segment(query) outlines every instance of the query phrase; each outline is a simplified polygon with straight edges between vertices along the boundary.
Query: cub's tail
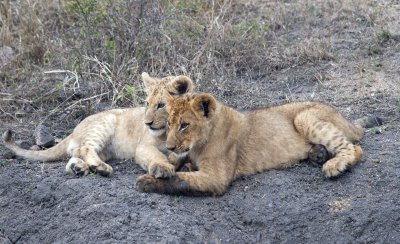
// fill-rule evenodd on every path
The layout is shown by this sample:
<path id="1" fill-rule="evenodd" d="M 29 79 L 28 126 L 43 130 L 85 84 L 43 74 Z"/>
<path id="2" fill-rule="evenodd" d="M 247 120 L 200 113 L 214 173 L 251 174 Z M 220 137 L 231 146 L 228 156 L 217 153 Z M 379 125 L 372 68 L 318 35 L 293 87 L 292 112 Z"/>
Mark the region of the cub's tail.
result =
<path id="1" fill-rule="evenodd" d="M 364 129 L 371 128 L 377 126 L 381 126 L 383 123 L 383 119 L 373 115 L 369 115 L 371 116 L 367 116 L 354 120 L 352 124 L 350 125 L 355 129 L 351 130 L 353 131 L 355 135 L 352 141 L 358 141 L 362 138 L 364 133 Z"/>
<path id="2" fill-rule="evenodd" d="M 15 142 L 12 137 L 12 130 L 7 130 L 3 135 L 3 142 L 6 147 L 14 152 L 16 155 L 27 159 L 39 161 L 53 161 L 61 158 L 67 156 L 67 150 L 70 139 L 70 135 L 55 146 L 46 150 L 39 151 L 29 150 L 24 149 L 18 146 Z"/>
<path id="3" fill-rule="evenodd" d="M 366 116 L 355 120 L 352 122 L 360 127 L 365 128 L 371 128 L 377 126 L 381 126 L 383 123 L 383 119 L 379 117 L 372 115 L 370 116 Z"/>

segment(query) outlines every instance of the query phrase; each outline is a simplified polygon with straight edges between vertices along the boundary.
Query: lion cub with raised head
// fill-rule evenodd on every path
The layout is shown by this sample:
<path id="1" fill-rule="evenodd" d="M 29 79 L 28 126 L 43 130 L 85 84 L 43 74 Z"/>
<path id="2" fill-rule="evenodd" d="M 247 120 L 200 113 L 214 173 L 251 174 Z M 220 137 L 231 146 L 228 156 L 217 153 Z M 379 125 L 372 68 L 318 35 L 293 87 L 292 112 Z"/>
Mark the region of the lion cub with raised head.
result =
<path id="1" fill-rule="evenodd" d="M 17 146 L 13 140 L 11 130 L 6 131 L 3 136 L 3 141 L 6 147 L 10 149 L 17 155 L 28 159 L 42 161 L 52 161 L 60 159 L 66 156 L 72 156 L 65 168 L 67 172 L 83 175 L 91 171 L 106 176 L 110 175 L 113 171 L 112 167 L 104 162 L 111 159 L 132 159 L 156 178 L 163 177 L 172 177 L 175 173 L 175 166 L 169 163 L 166 155 L 160 151 L 165 151 L 165 130 L 168 114 L 165 109 L 166 98 L 170 99 L 174 96 L 181 95 L 194 89 L 192 81 L 187 76 L 170 76 L 160 79 L 150 77 L 147 73 L 143 73 L 142 77 L 147 94 L 147 107 L 143 107 L 111 110 L 92 115 L 86 118 L 77 125 L 71 134 L 54 147 L 41 151 L 26 150 Z"/>
<path id="2" fill-rule="evenodd" d="M 232 180 L 240 176 L 247 175 L 269 169 L 284 168 L 290 166 L 308 157 L 308 153 L 313 144 L 321 144 L 334 156 L 323 165 L 323 171 L 327 177 L 337 176 L 349 166 L 354 165 L 361 157 L 363 153 L 361 148 L 353 143 L 360 140 L 364 134 L 361 126 L 355 125 L 348 121 L 332 107 L 316 102 L 303 102 L 293 103 L 242 113 L 221 104 L 212 96 L 208 94 L 188 94 L 170 101 L 167 106 L 169 114 L 166 147 L 180 156 L 187 155 L 198 168 L 197 172 L 177 172 L 174 177 L 167 179 L 157 179 L 150 175 L 144 175 L 138 178 L 136 185 L 138 190 L 146 192 L 154 192 L 170 194 L 184 194 L 203 193 L 215 195 L 223 194 Z"/>

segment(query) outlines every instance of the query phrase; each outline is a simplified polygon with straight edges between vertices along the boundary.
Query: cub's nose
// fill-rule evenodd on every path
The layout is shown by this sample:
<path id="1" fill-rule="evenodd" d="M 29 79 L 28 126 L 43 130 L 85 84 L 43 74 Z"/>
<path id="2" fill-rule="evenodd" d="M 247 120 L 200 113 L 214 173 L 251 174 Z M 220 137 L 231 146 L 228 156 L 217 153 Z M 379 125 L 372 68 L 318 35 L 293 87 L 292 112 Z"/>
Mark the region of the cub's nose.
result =
<path id="1" fill-rule="evenodd" d="M 145 120 L 145 124 L 148 126 L 151 126 L 153 123 L 153 121 L 146 122 Z"/>

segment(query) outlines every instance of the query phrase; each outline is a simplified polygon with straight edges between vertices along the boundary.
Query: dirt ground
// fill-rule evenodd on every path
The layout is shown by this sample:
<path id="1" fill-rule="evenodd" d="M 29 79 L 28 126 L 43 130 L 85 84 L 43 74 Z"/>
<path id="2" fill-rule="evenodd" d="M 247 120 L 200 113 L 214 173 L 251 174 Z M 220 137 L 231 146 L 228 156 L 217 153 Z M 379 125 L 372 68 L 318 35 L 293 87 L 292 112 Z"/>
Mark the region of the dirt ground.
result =
<path id="1" fill-rule="evenodd" d="M 237 179 L 222 197 L 189 197 L 139 193 L 134 187 L 134 181 L 145 172 L 132 161 L 110 163 L 116 172 L 110 177 L 95 175 L 80 177 L 64 174 L 66 160 L 50 163 L 35 162 L 18 159 L 6 159 L 0 156 L 0 243 L 336 243 L 400 243 L 400 163 L 398 155 L 400 146 L 400 37 L 393 35 L 380 46 L 379 52 L 368 54 L 367 46 L 373 31 L 371 26 L 361 25 L 339 28 L 341 15 L 337 14 L 337 19 L 325 20 L 313 28 L 293 29 L 285 37 L 295 43 L 297 38 L 311 35 L 317 30 L 327 30 L 335 55 L 334 59 L 301 64 L 266 72 L 255 78 L 239 77 L 235 80 L 216 80 L 212 86 L 199 80 L 195 80 L 200 90 L 211 92 L 222 102 L 241 110 L 273 105 L 293 101 L 315 100 L 331 104 L 348 118 L 353 119 L 372 114 L 384 118 L 384 125 L 366 130 L 365 135 L 360 144 L 364 150 L 364 155 L 360 163 L 336 179 L 325 179 L 320 168 L 305 162 L 288 169 L 270 171 Z M 1 132 L 10 127 L 16 132 L 18 139 L 31 139 L 33 130 L 41 118 L 28 113 L 17 117 L 0 116 Z M 48 122 L 57 138 L 63 137 L 81 118 L 71 121 L 60 121 L 60 116 Z M 394 1 L 390 7 L 393 18 L 384 24 L 393 33 L 400 33 L 400 5 Z M 7 151 L 1 144 L 0 155 L 4 155 Z"/>

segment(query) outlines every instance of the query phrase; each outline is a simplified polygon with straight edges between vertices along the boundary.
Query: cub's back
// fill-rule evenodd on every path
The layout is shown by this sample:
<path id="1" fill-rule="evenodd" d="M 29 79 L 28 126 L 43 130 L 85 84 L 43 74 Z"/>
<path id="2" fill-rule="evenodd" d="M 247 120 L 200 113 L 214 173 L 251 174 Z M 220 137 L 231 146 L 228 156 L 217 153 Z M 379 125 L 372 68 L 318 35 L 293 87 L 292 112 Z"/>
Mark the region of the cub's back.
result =
<path id="1" fill-rule="evenodd" d="M 113 109 L 94 114 L 87 117 L 78 124 L 75 128 L 73 132 L 74 138 L 85 137 L 89 133 L 98 132 L 100 136 L 103 132 L 107 132 L 107 134 L 116 134 L 120 131 L 125 131 L 125 134 L 136 134 L 140 132 L 143 128 L 143 120 L 145 111 L 145 107 L 139 107 L 137 108 Z"/>

